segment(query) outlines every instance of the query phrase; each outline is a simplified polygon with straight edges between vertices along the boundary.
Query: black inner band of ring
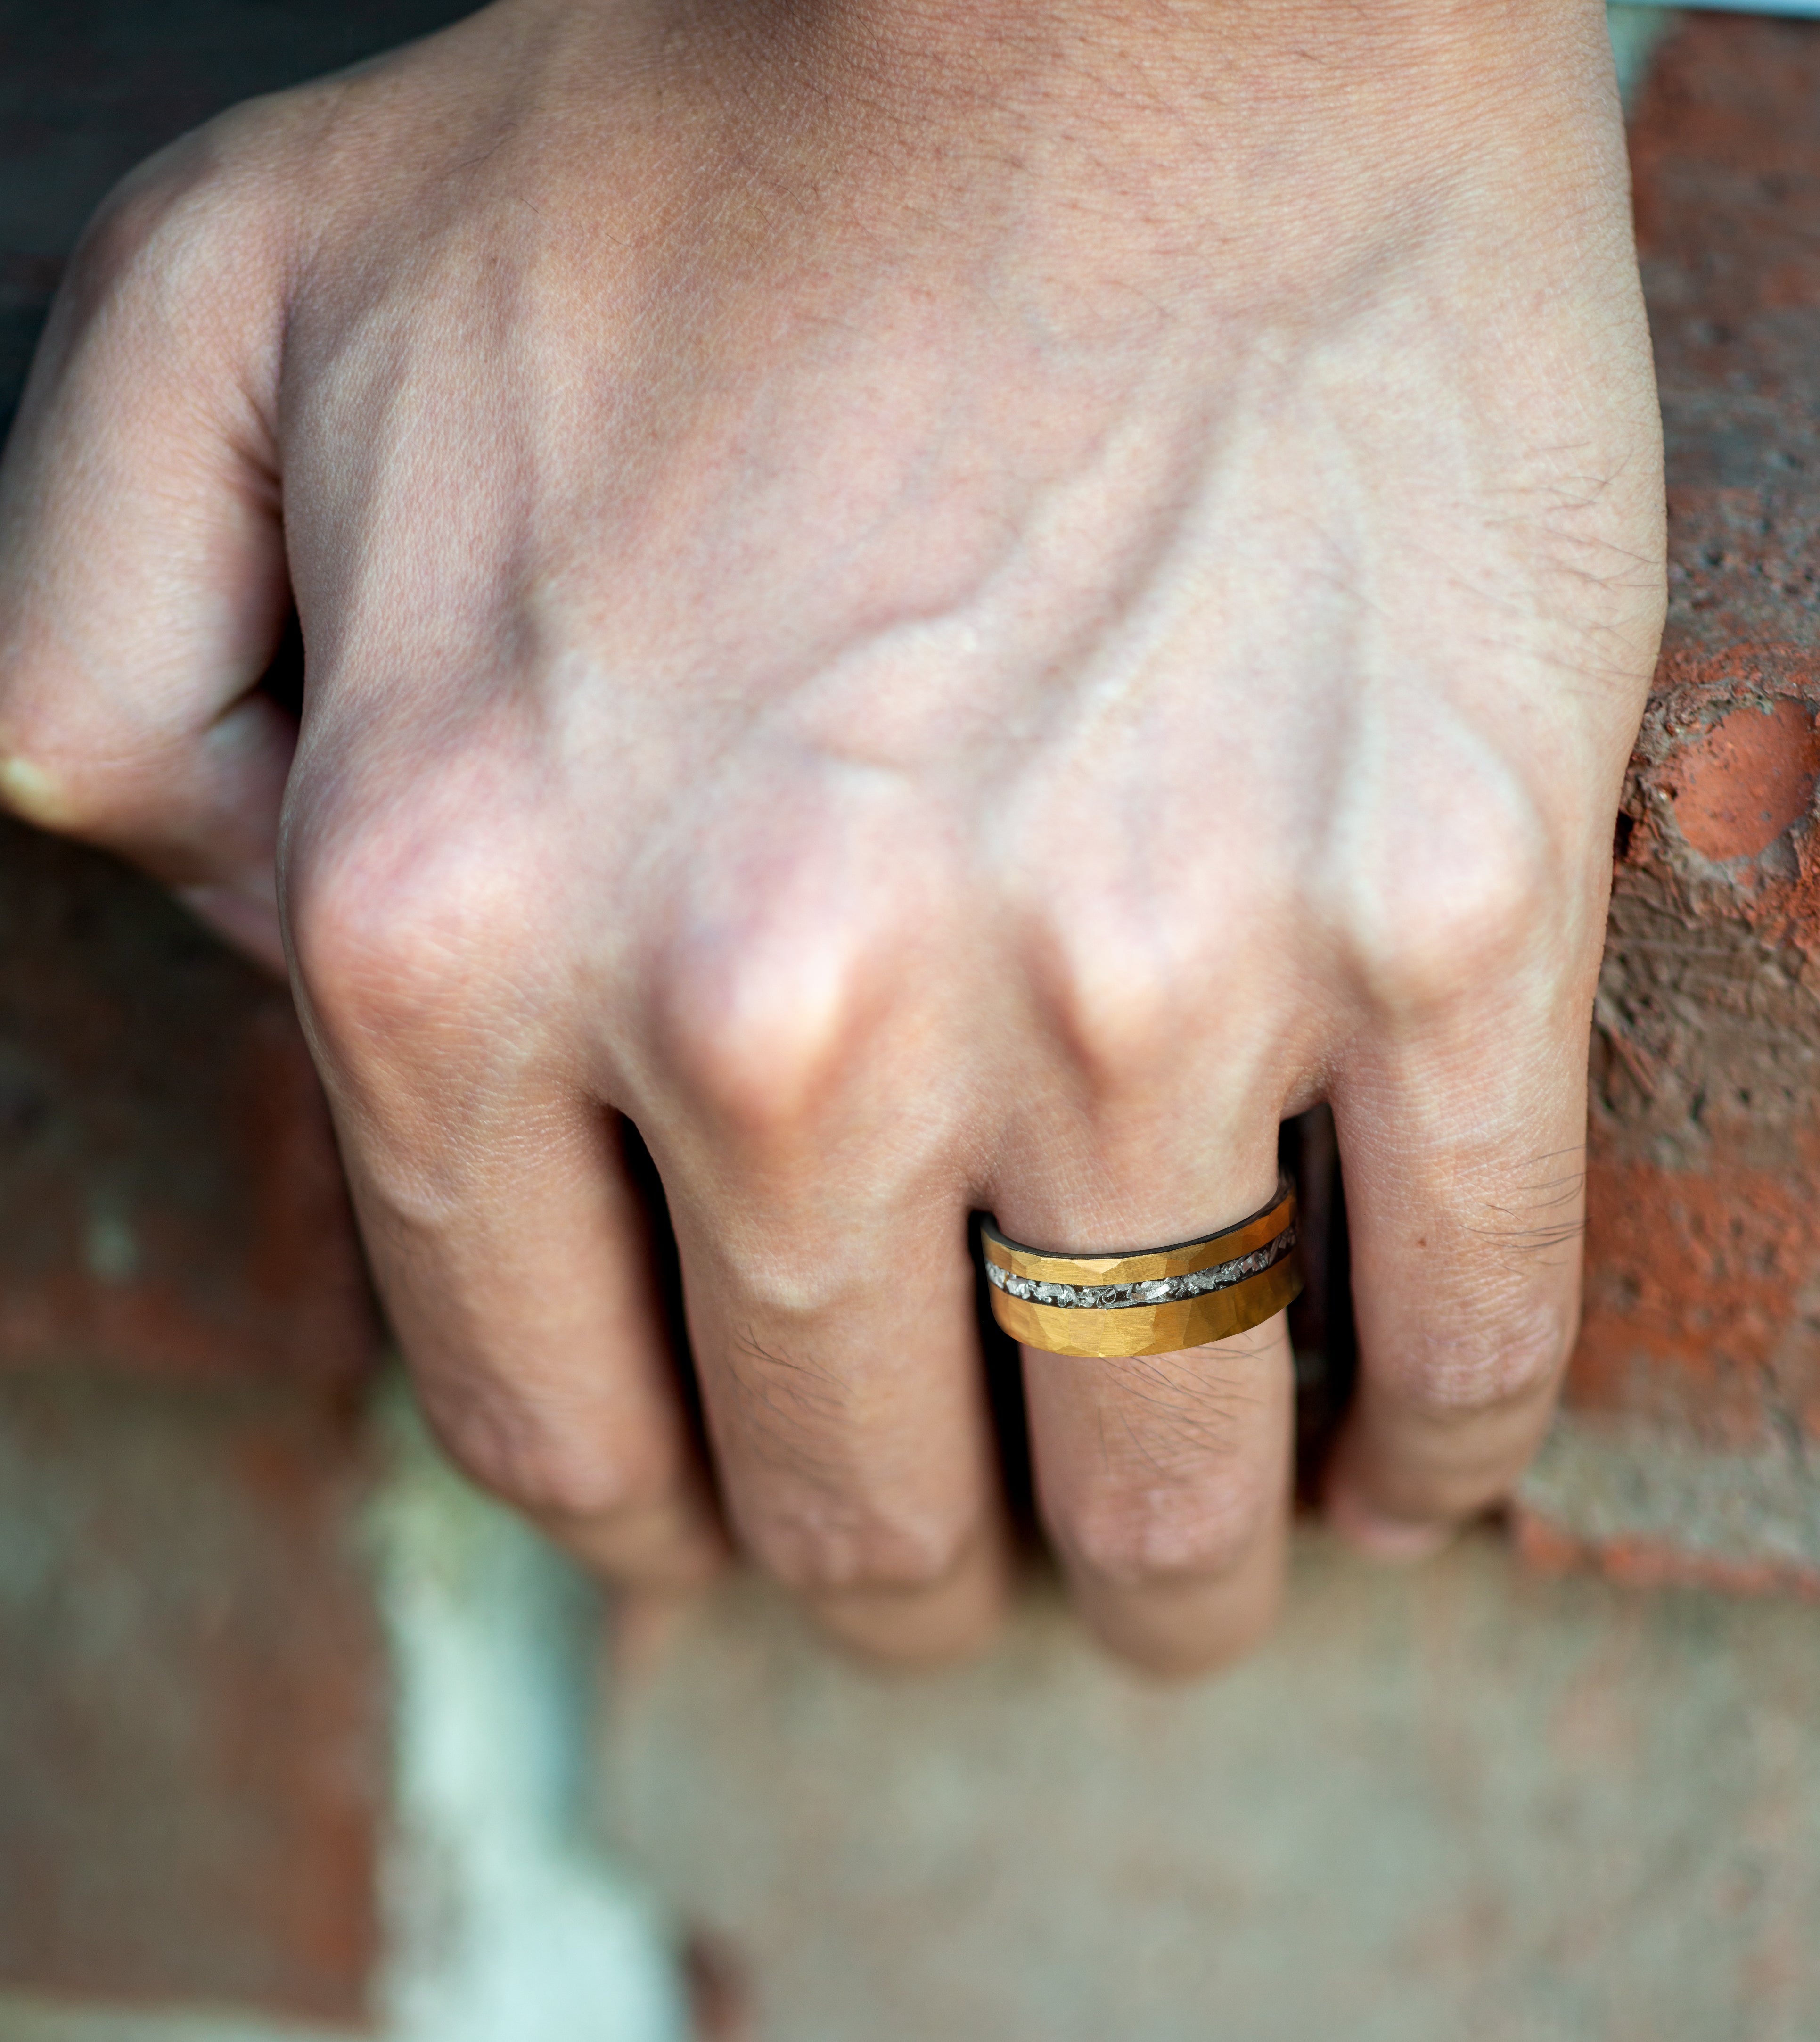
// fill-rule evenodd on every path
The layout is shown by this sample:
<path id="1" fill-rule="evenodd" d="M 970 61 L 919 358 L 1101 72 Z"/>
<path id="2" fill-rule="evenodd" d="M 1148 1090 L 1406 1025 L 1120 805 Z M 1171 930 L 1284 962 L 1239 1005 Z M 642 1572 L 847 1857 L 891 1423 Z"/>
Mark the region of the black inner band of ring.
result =
<path id="1" fill-rule="evenodd" d="M 1210 1233 L 1183 1241 L 1118 1249 L 1098 1249 L 1090 1251 L 1090 1259 L 1125 1260 L 1139 1256 L 1180 1254 L 1211 1246 L 1226 1237 L 1238 1235 L 1274 1214 L 1294 1191 L 1294 1181 L 1287 1172 L 1280 1172 L 1276 1189 L 1272 1198 L 1255 1211 Z M 988 1218 L 985 1233 L 1016 1252 L 1043 1260 L 1080 1260 L 1079 1252 L 1046 1249 L 1010 1239 Z"/>

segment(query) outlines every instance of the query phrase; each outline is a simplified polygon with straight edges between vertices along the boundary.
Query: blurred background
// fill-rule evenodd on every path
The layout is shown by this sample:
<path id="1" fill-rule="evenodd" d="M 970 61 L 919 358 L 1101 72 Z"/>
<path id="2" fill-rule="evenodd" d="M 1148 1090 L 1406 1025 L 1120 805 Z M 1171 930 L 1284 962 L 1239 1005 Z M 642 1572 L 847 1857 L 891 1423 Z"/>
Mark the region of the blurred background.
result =
<path id="1" fill-rule="evenodd" d="M 1615 908 L 1593 1044 L 1587 1322 L 1565 1413 L 1512 1510 L 1414 1573 L 1374 1572 L 1305 1529 L 1286 1623 L 1257 1658 L 1215 1684 L 1158 1689 L 1111 1666 L 1076 1634 L 1036 1555 L 1009 1637 L 982 1663 L 937 1677 L 882 1677 L 828 1653 L 762 1584 L 738 1579 L 697 1604 L 613 1609 L 439 1462 L 384 1356 L 315 1084 L 288 1003 L 109 860 L 0 824 L 0 2042 L 1812 2042 L 1820 2025 L 1820 848 L 1814 832 L 1820 631 L 1820 24 L 1614 7 L 1669 449 L 1671 625 L 1616 834 Z M 453 17 L 446 0 L 0 0 L 0 430 L 72 242 L 110 183 L 161 143 L 234 101 L 340 66 Z M 1349 1375 L 1343 1206 L 1321 1116 L 1285 1131 L 1309 1200 L 1316 1281 L 1295 1324 L 1306 1460 L 1343 1410 Z"/>

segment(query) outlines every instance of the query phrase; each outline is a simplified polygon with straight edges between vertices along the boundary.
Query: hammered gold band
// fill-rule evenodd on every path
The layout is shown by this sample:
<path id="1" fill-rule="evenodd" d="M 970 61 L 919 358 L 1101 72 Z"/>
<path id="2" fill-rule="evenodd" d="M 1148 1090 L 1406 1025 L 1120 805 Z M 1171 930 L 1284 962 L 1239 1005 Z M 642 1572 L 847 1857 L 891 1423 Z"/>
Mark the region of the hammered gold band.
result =
<path id="1" fill-rule="evenodd" d="M 982 1229 L 993 1314 L 1005 1332 L 1025 1345 L 1063 1355 L 1096 1358 L 1132 1357 L 1184 1349 L 1250 1330 L 1288 1307 L 1303 1288 L 1296 1255 L 1296 1203 L 1294 1187 L 1284 1176 L 1270 1205 L 1231 1228 L 1194 1241 L 1155 1249 L 1109 1255 L 1070 1256 L 1047 1253 L 1011 1241 L 989 1222 Z"/>

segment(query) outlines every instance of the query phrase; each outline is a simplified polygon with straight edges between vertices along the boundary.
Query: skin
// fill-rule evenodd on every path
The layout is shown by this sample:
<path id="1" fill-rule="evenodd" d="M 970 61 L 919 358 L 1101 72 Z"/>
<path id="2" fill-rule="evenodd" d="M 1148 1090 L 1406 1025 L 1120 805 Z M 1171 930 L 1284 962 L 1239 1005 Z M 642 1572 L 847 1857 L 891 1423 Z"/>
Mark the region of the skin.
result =
<path id="1" fill-rule="evenodd" d="M 1058 1252 L 1127 1248 L 1204 1233 L 1268 1199 L 1281 1118 L 1330 1099 L 1347 1172 L 1363 1382 L 1330 1480 L 1330 1514 L 1372 1551 L 1413 1556 L 1504 1493 L 1540 1436 L 1577 1322 L 1585 1051 L 1619 785 L 1655 652 L 1665 594 L 1660 440 L 1604 17 L 1592 0 L 509 0 L 373 67 L 231 113 L 136 173 L 93 227 L 56 309 L 0 481 L 0 790 L 17 813 L 139 858 L 236 941 L 289 973 L 332 1101 L 372 1265 L 433 1421 L 460 1461 L 611 1577 L 654 1588 L 697 1580 L 737 1541 L 863 1649 L 918 1660 L 975 1646 L 999 1614 L 1008 1566 L 972 1319 L 968 1212 Z M 1139 1362 L 1024 1359 L 1041 1509 L 1086 1620 L 1113 1649 L 1160 1671 L 1204 1668 L 1256 1639 L 1279 1596 L 1287 1517 L 1292 1379 L 1281 1320 L 1234 1341 Z M 618 1116 L 655 1157 L 675 1225 L 713 1465 L 699 1463 L 676 1393 Z M 302 732 L 254 694 L 294 594 L 309 655 Z"/>

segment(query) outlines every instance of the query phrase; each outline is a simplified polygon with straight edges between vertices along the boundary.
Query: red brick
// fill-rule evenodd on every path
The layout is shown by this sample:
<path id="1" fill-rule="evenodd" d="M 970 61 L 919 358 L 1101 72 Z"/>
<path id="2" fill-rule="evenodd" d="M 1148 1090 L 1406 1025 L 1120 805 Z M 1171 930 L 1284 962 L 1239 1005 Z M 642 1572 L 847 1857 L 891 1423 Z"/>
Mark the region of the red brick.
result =
<path id="1" fill-rule="evenodd" d="M 1804 1157 L 1788 1169 L 1761 1168 L 1715 1157 L 1701 1168 L 1673 1168 L 1607 1154 L 1597 1158 L 1589 1187 L 1589 1229 L 1594 1258 L 1589 1283 L 1587 1314 L 1571 1390 L 1578 1409 L 1633 1413 L 1688 1429 L 1737 1451 L 1760 1444 L 1768 1416 L 1785 1414 L 1809 1436 L 1820 1439 L 1820 1385 L 1810 1294 L 1820 1266 L 1820 1218 Z"/>
<path id="2" fill-rule="evenodd" d="M 364 2013 L 376 1952 L 376 1860 L 387 1784 L 385 1669 L 358 1544 L 366 1477 L 345 1424 L 299 1394 L 255 1383 L 208 1388 L 54 1372 L 0 1377 L 0 1986 L 95 2000 L 214 2002 L 357 2022 Z"/>
<path id="3" fill-rule="evenodd" d="M 1810 813 L 1820 764 L 1820 738 L 1811 709 L 1801 700 L 1783 698 L 1753 713 L 1739 709 L 1727 715 L 1704 735 L 1682 745 L 1675 757 L 1673 780 L 1664 786 L 1680 834 L 1692 850 L 1708 860 L 1722 862 L 1759 857 Z"/>
<path id="4" fill-rule="evenodd" d="M 1636 1537 L 1578 1540 L 1559 1523 L 1535 1511 L 1519 1511 L 1514 1527 L 1516 1548 L 1529 1568 L 1540 1574 L 1560 1575 L 1593 1568 L 1620 1585 L 1644 1589 L 1677 1587 L 1711 1589 L 1727 1593 L 1751 1595 L 1780 1593 L 1820 1601 L 1820 1571 L 1777 1564 L 1768 1558 L 1747 1562 L 1720 1560 L 1667 1540 Z"/>
<path id="5" fill-rule="evenodd" d="M 0 824 L 0 1984 L 94 2001 L 219 2002 L 355 2022 L 363 2017 L 378 1952 L 376 1857 L 386 1799 L 387 1671 L 358 1539 L 366 1480 L 353 1427 L 378 1338 L 326 1115 L 286 992 L 238 963 L 145 881 L 103 857 Z"/>
<path id="6" fill-rule="evenodd" d="M 1680 1578 L 1742 1588 L 1805 1585 L 1820 1562 L 1789 1551 L 1804 1510 L 1803 1440 L 1820 1440 L 1820 849 L 1813 813 L 1820 710 L 1820 25 L 1694 16 L 1663 45 L 1643 94 L 1631 137 L 1641 250 L 1663 400 L 1670 512 L 1670 610 L 1660 667 L 1625 790 L 1592 1064 L 1586 1319 L 1569 1382 L 1566 1420 L 1624 1440 L 1608 1482 L 1589 1482 L 1583 1455 L 1573 1482 L 1532 1481 L 1519 1515 L 1520 1542 L 1533 1558 L 1588 1559 L 1628 1580 Z M 1683 1532 L 1663 1532 L 1677 1513 L 1658 1492 L 1627 1531 L 1625 1490 L 1690 1445 L 1730 1459 L 1723 1523 L 1708 1540 L 1690 1500 Z M 1757 1510 L 1749 1489 L 1760 1465 L 1765 1488 Z"/>
<path id="7" fill-rule="evenodd" d="M 331 1392 L 357 1382 L 375 1356 L 377 1333 L 326 1111 L 286 991 L 238 963 L 146 882 L 101 856 L 0 823 L 0 1370 L 55 1365 L 205 1381 L 245 1375 L 312 1382 Z"/>

